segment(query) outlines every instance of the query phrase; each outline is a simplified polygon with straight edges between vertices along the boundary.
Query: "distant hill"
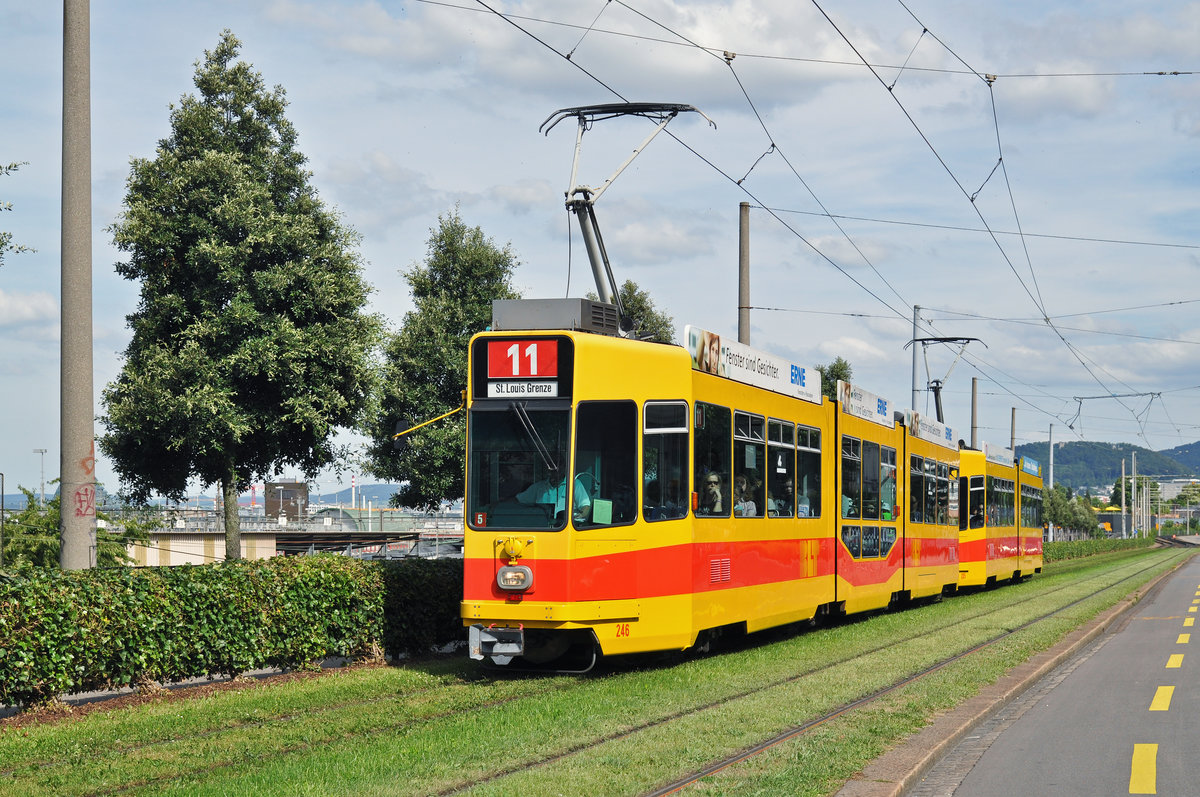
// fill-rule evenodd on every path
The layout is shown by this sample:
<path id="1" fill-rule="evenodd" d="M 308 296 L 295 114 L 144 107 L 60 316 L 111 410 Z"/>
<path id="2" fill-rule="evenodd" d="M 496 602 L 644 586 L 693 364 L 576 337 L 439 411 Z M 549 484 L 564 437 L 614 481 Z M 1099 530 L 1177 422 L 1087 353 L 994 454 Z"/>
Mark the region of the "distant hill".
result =
<path id="1" fill-rule="evenodd" d="M 1138 475 L 1155 475 L 1187 476 L 1200 474 L 1200 442 L 1163 452 L 1157 452 L 1134 445 L 1081 441 L 1055 443 L 1054 466 L 1054 482 L 1071 488 L 1094 487 L 1100 486 L 1110 489 L 1121 476 L 1122 460 L 1125 461 L 1126 474 L 1130 476 L 1132 455 L 1136 451 Z M 1048 442 L 1019 445 L 1016 450 L 1017 455 L 1036 459 L 1043 467 L 1043 474 L 1048 476 L 1049 456 Z M 1195 453 L 1190 465 L 1170 454 L 1190 447 Z"/>
<path id="2" fill-rule="evenodd" d="M 1189 469 L 1192 474 L 1200 473 L 1200 441 L 1161 451 L 1161 453 L 1177 461 Z"/>

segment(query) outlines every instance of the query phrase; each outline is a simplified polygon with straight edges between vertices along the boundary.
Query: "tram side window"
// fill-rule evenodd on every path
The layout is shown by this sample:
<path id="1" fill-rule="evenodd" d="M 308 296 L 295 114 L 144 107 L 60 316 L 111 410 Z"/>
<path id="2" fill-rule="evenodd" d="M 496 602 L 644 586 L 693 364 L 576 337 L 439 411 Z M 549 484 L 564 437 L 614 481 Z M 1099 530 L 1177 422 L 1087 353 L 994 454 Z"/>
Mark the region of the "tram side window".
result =
<path id="1" fill-rule="evenodd" d="M 880 444 L 870 441 L 864 441 L 862 445 L 862 515 L 864 519 L 878 520 L 880 515 Z M 864 551 L 866 548 L 866 537 L 864 533 Z"/>
<path id="2" fill-rule="evenodd" d="M 999 484 L 998 490 L 1001 501 L 1001 524 L 1007 526 L 1015 526 L 1016 522 L 1015 511 L 1015 483 L 1011 480 L 1006 479 L 1002 480 L 998 480 Z"/>
<path id="3" fill-rule="evenodd" d="M 760 517 L 766 515 L 764 468 L 766 463 L 765 422 L 764 417 L 743 412 L 734 412 L 734 482 L 731 497 L 734 515 L 740 517 Z"/>
<path id="4" fill-rule="evenodd" d="M 924 473 L 925 477 L 924 482 L 925 489 L 924 508 L 924 514 L 925 522 L 932 524 L 938 522 L 937 497 L 937 461 L 926 457 L 924 461 L 925 469 Z"/>
<path id="5" fill-rule="evenodd" d="M 970 476 L 968 490 L 969 522 L 969 528 L 973 529 L 985 527 L 985 511 L 986 510 L 984 480 L 984 476 Z"/>
<path id="6" fill-rule="evenodd" d="M 861 558 L 878 558 L 880 555 L 880 531 L 878 526 L 863 526 L 861 533 Z"/>
<path id="7" fill-rule="evenodd" d="M 632 400 L 611 402 L 584 402 L 579 404 L 577 412 L 575 475 L 572 491 L 572 516 L 577 527 L 621 525 L 632 523 L 636 518 L 636 482 L 637 478 L 636 449 L 637 407 Z"/>
<path id="8" fill-rule="evenodd" d="M 887 557 L 897 540 L 897 529 L 894 527 L 882 527 L 880 530 L 880 557 Z"/>
<path id="9" fill-rule="evenodd" d="M 949 477 L 949 466 L 945 463 L 937 462 L 937 495 L 938 523 L 944 525 L 949 523 L 949 494 L 950 490 Z"/>
<path id="10" fill-rule="evenodd" d="M 795 428 L 793 424 L 772 419 L 768 421 L 768 468 L 767 509 L 770 517 L 793 517 L 796 494 L 795 481 Z"/>
<path id="11" fill-rule="evenodd" d="M 949 491 L 948 508 L 948 521 L 949 525 L 961 528 L 960 524 L 961 520 L 962 512 L 959 501 L 959 494 L 960 483 L 957 475 L 957 471 L 953 468 L 948 468 L 948 487 Z"/>
<path id="12" fill-rule="evenodd" d="M 910 458 L 909 494 L 910 506 L 909 518 L 911 522 L 924 522 L 923 498 L 924 494 L 924 459 L 913 454 Z"/>
<path id="13" fill-rule="evenodd" d="M 857 559 L 861 557 L 861 529 L 857 526 L 843 526 L 841 530 L 841 537 L 843 542 L 852 557 Z"/>
<path id="14" fill-rule="evenodd" d="M 688 478 L 687 466 L 688 446 L 688 405 L 683 402 L 648 402 L 644 409 L 643 450 L 643 516 L 648 522 L 680 518 L 687 514 Z"/>
<path id="15" fill-rule="evenodd" d="M 1020 505 L 1022 525 L 1028 528 L 1037 528 L 1041 526 L 1041 491 L 1037 488 L 1023 485 Z"/>
<path id="16" fill-rule="evenodd" d="M 731 509 L 730 495 L 732 414 L 729 408 L 703 402 L 696 402 L 694 412 L 695 457 L 693 471 L 693 480 L 698 496 L 696 504 L 696 515 L 729 517 Z"/>
<path id="17" fill-rule="evenodd" d="M 842 451 L 842 474 L 841 506 L 843 518 L 860 518 L 862 505 L 861 484 L 862 456 L 860 439 L 847 436 L 843 436 L 841 441 Z"/>
<path id="18" fill-rule="evenodd" d="M 821 489 L 820 484 L 821 462 L 821 449 L 820 430 L 811 427 L 797 426 L 797 464 L 796 479 L 797 505 L 796 509 L 797 517 L 819 517 L 821 513 Z"/>
<path id="19" fill-rule="evenodd" d="M 880 462 L 880 489 L 881 519 L 890 521 L 895 520 L 897 491 L 896 471 L 896 450 L 889 447 L 881 447 Z M 881 546 L 881 555 L 886 555 L 886 551 Z"/>

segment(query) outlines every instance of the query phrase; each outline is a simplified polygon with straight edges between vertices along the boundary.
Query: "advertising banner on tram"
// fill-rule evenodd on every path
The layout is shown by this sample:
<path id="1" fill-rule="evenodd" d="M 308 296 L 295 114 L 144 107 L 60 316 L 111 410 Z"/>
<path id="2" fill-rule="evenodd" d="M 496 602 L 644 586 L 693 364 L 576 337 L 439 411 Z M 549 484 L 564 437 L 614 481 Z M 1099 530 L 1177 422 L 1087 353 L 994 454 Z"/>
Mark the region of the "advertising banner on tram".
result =
<path id="1" fill-rule="evenodd" d="M 818 404 L 822 402 L 821 375 L 815 368 L 799 365 L 777 356 L 760 351 L 700 328 L 689 325 L 684 330 L 685 345 L 691 356 L 693 369 L 716 375 Z"/>

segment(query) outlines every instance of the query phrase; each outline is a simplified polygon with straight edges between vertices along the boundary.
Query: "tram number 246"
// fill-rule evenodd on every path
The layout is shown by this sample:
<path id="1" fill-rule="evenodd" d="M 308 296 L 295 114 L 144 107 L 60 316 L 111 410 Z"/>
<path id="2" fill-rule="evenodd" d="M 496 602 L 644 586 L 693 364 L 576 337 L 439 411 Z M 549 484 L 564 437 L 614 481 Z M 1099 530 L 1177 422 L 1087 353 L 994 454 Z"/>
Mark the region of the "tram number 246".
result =
<path id="1" fill-rule="evenodd" d="M 618 623 L 616 626 L 616 638 L 631 637 L 630 625 L 629 623 Z"/>

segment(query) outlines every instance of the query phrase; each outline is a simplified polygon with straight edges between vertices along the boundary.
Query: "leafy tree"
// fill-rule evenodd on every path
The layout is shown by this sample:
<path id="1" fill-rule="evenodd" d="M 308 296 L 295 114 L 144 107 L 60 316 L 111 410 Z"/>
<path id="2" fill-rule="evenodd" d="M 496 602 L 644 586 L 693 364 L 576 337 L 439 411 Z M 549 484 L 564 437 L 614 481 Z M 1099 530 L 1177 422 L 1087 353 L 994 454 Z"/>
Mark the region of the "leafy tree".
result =
<path id="1" fill-rule="evenodd" d="M 491 300 L 520 298 L 510 283 L 517 261 L 508 244 L 501 250 L 477 227 L 468 227 L 456 209 L 448 216 L 439 216 L 437 227 L 431 229 L 425 263 L 411 267 L 404 275 L 412 289 L 415 309 L 406 314 L 400 330 L 386 343 L 380 400 L 364 432 L 373 440 L 367 451 L 367 469 L 377 477 L 403 483 L 392 501 L 394 505 L 431 509 L 464 496 L 465 416 L 460 413 L 414 432 L 406 449 L 395 451 L 391 437 L 398 425 L 402 430 L 433 418 L 459 406 L 467 381 L 468 342 L 471 336 L 491 325 Z"/>
<path id="2" fill-rule="evenodd" d="M 133 499 L 143 500 L 153 491 L 179 500 L 192 477 L 206 486 L 219 483 L 224 502 L 227 558 L 241 557 L 237 496 L 247 485 L 291 465 L 311 476 L 345 453 L 334 441 L 337 428 L 356 425 L 370 398 L 373 382 L 372 352 L 379 339 L 380 320 L 364 311 L 369 291 L 362 277 L 357 234 L 319 200 L 296 144 L 297 133 L 285 116 L 284 89 L 266 90 L 259 72 L 236 58 L 241 43 L 226 29 L 216 48 L 196 63 L 195 82 L 200 96 L 186 95 L 170 112 L 171 131 L 151 160 L 133 158 L 122 215 L 110 228 L 117 247 L 130 258 L 115 267 L 124 278 L 142 281 L 138 309 L 127 318 L 133 333 L 119 377 L 103 390 L 105 432 L 100 442 Z"/>
<path id="3" fill-rule="evenodd" d="M 662 311 L 658 310 L 648 292 L 643 290 L 632 280 L 626 280 L 620 287 L 618 292 L 625 313 L 633 322 L 633 336 L 639 339 L 668 344 L 674 343 L 676 339 L 674 319 Z M 594 302 L 600 300 L 595 292 L 589 292 L 586 297 Z"/>
<path id="4" fill-rule="evenodd" d="M 28 564 L 39 567 L 56 568 L 60 566 L 60 536 L 61 494 L 56 492 L 42 508 L 38 496 L 31 490 L 19 487 L 26 497 L 26 508 L 17 513 L 7 515 L 4 529 L 3 560 L 6 567 Z M 133 560 L 126 554 L 127 544 L 148 541 L 149 531 L 162 523 L 142 512 L 133 513 L 128 522 L 115 522 L 110 514 L 98 510 L 96 515 L 101 527 L 97 529 L 96 566 L 107 567 L 131 564 Z"/>
<path id="5" fill-rule="evenodd" d="M 8 252 L 19 253 L 29 251 L 36 251 L 26 246 L 12 243 L 12 234 L 0 229 L 0 267 L 4 261 L 4 255 Z M 18 170 L 20 166 L 28 164 L 21 162 L 15 162 L 0 166 L 0 176 L 6 176 Z M 0 201 L 0 211 L 12 211 L 12 203 Z"/>
<path id="6" fill-rule="evenodd" d="M 1124 506 L 1128 512 L 1133 506 L 1132 499 L 1133 475 L 1126 475 L 1123 480 L 1118 478 L 1113 487 L 1110 498 L 1111 504 L 1119 509 L 1122 505 L 1122 493 L 1124 493 Z M 1156 505 L 1159 501 L 1160 485 L 1149 477 L 1138 475 L 1137 480 L 1137 491 L 1139 496 L 1143 496 L 1146 490 L 1150 491 L 1151 503 Z"/>
<path id="7" fill-rule="evenodd" d="M 1069 488 L 1057 483 L 1053 489 L 1044 492 L 1043 516 L 1046 521 L 1058 527 L 1095 536 L 1100 535 L 1096 511 L 1086 496 L 1080 495 L 1072 497 Z"/>
<path id="8" fill-rule="evenodd" d="M 839 380 L 846 382 L 852 382 L 852 367 L 848 361 L 839 356 L 829 364 L 815 366 L 822 378 L 822 394 L 832 401 L 836 400 L 836 387 Z"/>

